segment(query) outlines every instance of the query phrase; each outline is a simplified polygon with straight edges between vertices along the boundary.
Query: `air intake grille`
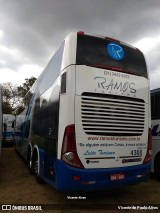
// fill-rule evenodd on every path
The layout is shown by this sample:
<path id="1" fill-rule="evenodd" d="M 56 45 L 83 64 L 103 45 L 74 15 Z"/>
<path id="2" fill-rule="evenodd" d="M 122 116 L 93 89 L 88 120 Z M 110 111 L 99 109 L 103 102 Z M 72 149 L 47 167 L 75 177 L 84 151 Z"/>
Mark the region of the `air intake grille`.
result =
<path id="1" fill-rule="evenodd" d="M 145 109 L 145 105 L 144 100 L 140 99 L 133 98 L 114 95 L 101 94 L 95 93 L 83 93 L 81 97 L 81 115 L 83 128 L 86 134 L 91 135 L 114 136 L 138 136 L 142 135 L 144 129 Z"/>

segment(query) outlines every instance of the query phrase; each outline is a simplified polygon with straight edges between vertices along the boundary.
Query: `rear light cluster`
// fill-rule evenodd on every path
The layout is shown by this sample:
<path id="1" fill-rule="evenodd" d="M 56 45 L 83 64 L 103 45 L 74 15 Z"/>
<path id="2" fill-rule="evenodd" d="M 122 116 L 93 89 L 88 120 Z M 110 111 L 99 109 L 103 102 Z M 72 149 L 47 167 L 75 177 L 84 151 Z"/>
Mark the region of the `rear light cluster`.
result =
<path id="1" fill-rule="evenodd" d="M 64 135 L 62 148 L 61 159 L 67 164 L 74 167 L 80 168 L 84 168 L 78 156 L 76 147 L 75 130 L 75 125 L 70 125 L 66 127 Z"/>
<path id="2" fill-rule="evenodd" d="M 78 31 L 80 32 L 77 32 L 78 37 L 79 36 L 84 35 L 84 32 L 82 31 Z"/>
<path id="3" fill-rule="evenodd" d="M 148 133 L 148 143 L 147 152 L 144 160 L 143 163 L 146 163 L 151 160 L 152 152 L 152 133 L 151 128 L 149 128 Z"/>

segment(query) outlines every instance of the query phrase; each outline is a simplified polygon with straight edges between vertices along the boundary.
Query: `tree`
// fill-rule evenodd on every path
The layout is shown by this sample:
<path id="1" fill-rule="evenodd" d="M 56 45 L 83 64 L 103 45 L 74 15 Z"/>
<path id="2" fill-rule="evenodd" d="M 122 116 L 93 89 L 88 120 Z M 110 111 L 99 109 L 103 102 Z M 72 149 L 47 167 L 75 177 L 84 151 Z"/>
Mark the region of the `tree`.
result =
<path id="1" fill-rule="evenodd" d="M 18 94 L 17 87 L 10 82 L 6 82 L 8 83 L 3 83 L 2 86 L 2 104 L 3 114 L 12 114 L 14 111 L 17 104 L 19 104 L 20 100 Z"/>
<path id="2" fill-rule="evenodd" d="M 18 86 L 14 85 L 10 82 L 4 83 L 2 85 L 2 102 L 3 114 L 16 114 L 17 109 L 24 108 L 21 105 L 22 100 L 33 84 L 35 82 L 36 78 L 32 77 L 28 79 L 28 78 L 25 79 L 25 83 L 22 84 L 22 86 Z"/>
<path id="3" fill-rule="evenodd" d="M 36 79 L 35 77 L 30 77 L 32 78 L 27 78 L 25 79 L 25 83 L 22 84 L 22 86 L 17 87 L 19 95 L 22 97 L 24 97 L 27 93 L 31 87 L 34 83 Z"/>

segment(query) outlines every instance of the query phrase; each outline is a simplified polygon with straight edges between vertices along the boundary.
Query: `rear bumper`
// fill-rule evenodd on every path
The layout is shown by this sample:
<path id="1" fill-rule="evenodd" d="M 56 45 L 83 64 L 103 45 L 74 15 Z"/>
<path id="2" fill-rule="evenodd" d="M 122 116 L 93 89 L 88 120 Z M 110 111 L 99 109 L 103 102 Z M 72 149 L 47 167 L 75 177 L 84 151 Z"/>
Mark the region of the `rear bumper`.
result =
<path id="1" fill-rule="evenodd" d="M 125 186 L 129 185 L 138 184 L 139 182 L 147 180 L 149 178 L 151 166 L 151 162 L 144 164 L 136 166 L 118 168 L 104 169 L 79 169 L 71 167 L 67 165 L 62 161 L 57 159 L 56 164 L 56 181 L 55 185 L 58 190 L 65 191 L 92 191 L 105 190 L 111 188 L 116 188 Z M 125 177 L 125 179 L 121 180 L 117 180 L 111 181 L 110 179 L 110 175 L 117 173 L 124 173 Z M 77 176 L 80 177 L 80 180 L 73 180 L 73 176 Z"/>

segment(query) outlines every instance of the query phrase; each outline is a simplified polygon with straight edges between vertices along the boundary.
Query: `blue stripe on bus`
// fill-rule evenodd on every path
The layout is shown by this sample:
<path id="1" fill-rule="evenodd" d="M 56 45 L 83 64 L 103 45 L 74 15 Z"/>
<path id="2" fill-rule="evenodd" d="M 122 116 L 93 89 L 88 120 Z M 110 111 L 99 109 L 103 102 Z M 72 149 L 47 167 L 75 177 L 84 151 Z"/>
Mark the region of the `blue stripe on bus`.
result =
<path id="1" fill-rule="evenodd" d="M 40 160 L 41 164 L 40 169 L 40 175 L 44 181 L 61 191 L 87 191 L 106 190 L 110 188 L 116 188 L 125 186 L 140 183 L 138 182 L 144 181 L 148 179 L 150 175 L 151 163 L 151 161 L 145 164 L 144 164 L 133 166 L 117 168 L 97 169 L 80 169 L 71 167 L 65 164 L 62 160 L 58 160 L 58 159 L 54 162 L 53 163 L 53 168 L 55 168 L 55 174 L 53 180 L 49 180 L 49 179 L 44 177 L 44 151 L 40 149 Z M 119 173 L 124 173 L 125 177 L 125 179 L 121 180 L 111 181 L 110 179 L 110 175 L 113 174 L 117 174 Z M 73 180 L 73 176 L 79 176 L 80 180 L 77 181 Z M 92 184 L 83 184 L 87 182 L 89 182 Z"/>
<path id="2" fill-rule="evenodd" d="M 158 130 L 157 132 L 159 125 L 160 124 L 153 126 L 152 131 L 152 136 L 157 136 L 158 134 Z"/>
<path id="3" fill-rule="evenodd" d="M 105 189 L 121 187 L 128 185 L 136 184 L 144 180 L 148 179 L 150 174 L 151 162 L 145 164 L 134 166 L 118 168 L 100 169 L 78 169 L 65 165 L 62 160 L 57 160 L 56 165 L 56 170 L 57 174 L 56 175 L 57 183 L 56 188 L 63 191 L 78 191 L 76 190 L 84 191 L 105 190 Z M 110 176 L 111 174 L 115 174 L 118 173 L 124 173 L 125 175 L 125 179 L 123 180 L 110 181 Z M 76 181 L 72 180 L 73 176 L 79 176 L 81 180 L 80 181 Z M 95 182 L 95 184 L 84 184 L 81 182 Z M 142 175 L 145 175 L 141 177 L 138 177 Z"/>

